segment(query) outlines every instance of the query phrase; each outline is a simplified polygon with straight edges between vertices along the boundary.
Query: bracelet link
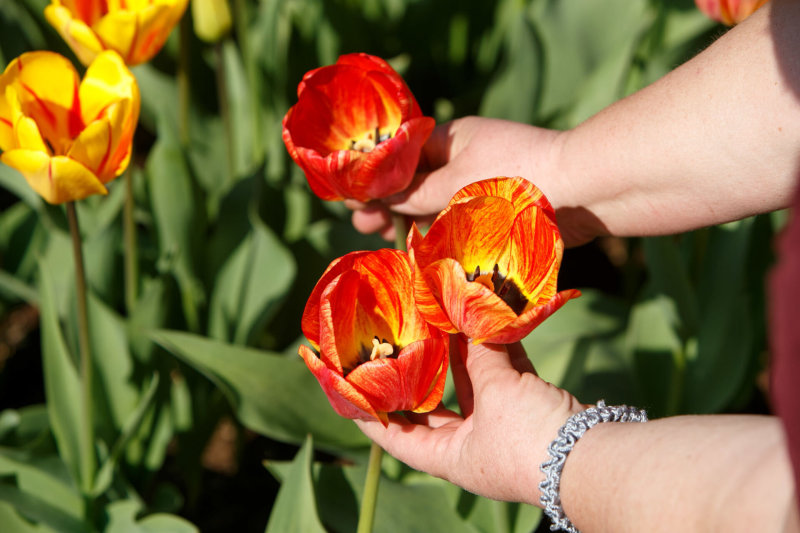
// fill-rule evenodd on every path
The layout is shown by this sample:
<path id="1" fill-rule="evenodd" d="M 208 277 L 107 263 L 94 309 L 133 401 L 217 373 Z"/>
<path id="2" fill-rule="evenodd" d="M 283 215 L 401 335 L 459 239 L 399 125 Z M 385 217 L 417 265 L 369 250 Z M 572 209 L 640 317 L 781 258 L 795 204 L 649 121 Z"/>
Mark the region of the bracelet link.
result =
<path id="1" fill-rule="evenodd" d="M 549 530 L 554 531 L 561 529 L 570 533 L 580 533 L 566 516 L 561 505 L 560 492 L 561 473 L 567 457 L 572 450 L 575 444 L 583 435 L 589 429 L 599 423 L 612 422 L 644 422 L 648 420 L 646 412 L 631 406 L 606 406 L 604 400 L 599 400 L 597 405 L 571 416 L 559 430 L 557 438 L 551 442 L 547 449 L 550 459 L 540 465 L 540 469 L 546 476 L 539 486 L 541 494 L 540 501 L 546 514 L 552 522 Z"/>

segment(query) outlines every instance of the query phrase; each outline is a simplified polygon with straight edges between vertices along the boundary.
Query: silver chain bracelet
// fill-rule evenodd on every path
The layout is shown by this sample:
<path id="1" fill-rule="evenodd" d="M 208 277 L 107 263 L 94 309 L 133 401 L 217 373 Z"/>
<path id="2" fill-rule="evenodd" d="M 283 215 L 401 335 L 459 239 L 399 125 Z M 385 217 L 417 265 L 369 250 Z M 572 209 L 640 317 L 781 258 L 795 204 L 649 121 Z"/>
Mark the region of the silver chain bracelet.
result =
<path id="1" fill-rule="evenodd" d="M 561 475 L 567 456 L 572 450 L 575 444 L 584 434 L 587 430 L 599 423 L 610 422 L 644 422 L 648 420 L 646 412 L 633 407 L 625 406 L 606 406 L 604 400 L 600 400 L 595 407 L 591 407 L 579 413 L 573 414 L 559 430 L 557 438 L 548 445 L 548 452 L 551 458 L 540 466 L 540 470 L 545 474 L 546 478 L 539 485 L 541 494 L 540 501 L 546 514 L 552 522 L 549 530 L 554 531 L 562 529 L 570 533 L 580 533 L 566 516 L 561 505 L 560 490 Z"/>

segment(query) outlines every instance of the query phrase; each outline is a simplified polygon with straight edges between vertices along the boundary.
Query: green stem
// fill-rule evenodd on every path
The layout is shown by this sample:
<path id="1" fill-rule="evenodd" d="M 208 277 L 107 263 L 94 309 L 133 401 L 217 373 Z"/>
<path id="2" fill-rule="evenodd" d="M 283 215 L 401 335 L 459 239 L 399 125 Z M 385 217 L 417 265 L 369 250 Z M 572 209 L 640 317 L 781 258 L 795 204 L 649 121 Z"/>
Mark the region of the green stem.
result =
<path id="1" fill-rule="evenodd" d="M 123 216 L 124 233 L 125 263 L 125 301 L 127 310 L 129 315 L 133 312 L 138 296 L 138 254 L 136 230 L 134 218 L 134 206 L 135 208 L 133 185 L 133 173 L 130 166 L 123 177 L 125 182 L 126 192 Z"/>
<path id="2" fill-rule="evenodd" d="M 92 402 L 92 361 L 89 342 L 89 325 L 88 321 L 86 279 L 81 243 L 81 239 L 76 210 L 74 202 L 68 202 L 66 207 L 74 255 L 77 309 L 78 333 L 81 367 L 81 400 L 83 417 L 81 431 L 81 477 L 84 493 L 89 493 L 93 486 L 96 469 L 96 460 L 94 448 L 94 432 Z"/>
<path id="3" fill-rule="evenodd" d="M 190 85 L 189 80 L 191 29 L 189 25 L 190 21 L 190 17 L 184 16 L 179 24 L 179 50 L 178 67 L 176 75 L 178 87 L 179 105 L 178 113 L 179 129 L 179 137 L 181 142 L 184 147 L 188 146 L 190 142 L 190 127 L 189 123 L 190 101 Z"/>
<path id="4" fill-rule="evenodd" d="M 409 229 L 404 215 L 392 212 L 392 220 L 395 231 L 395 248 L 402 251 L 406 251 L 406 239 Z"/>
<path id="5" fill-rule="evenodd" d="M 383 451 L 379 445 L 372 443 L 369 458 L 359 519 L 357 533 L 371 533 L 373 526 L 381 469 L 381 463 Z"/>
<path id="6" fill-rule="evenodd" d="M 227 179 L 230 184 L 235 176 L 234 144 L 233 142 L 231 116 L 226 76 L 225 73 L 225 56 L 223 52 L 222 42 L 217 42 L 214 47 L 216 58 L 216 79 L 219 110 L 223 124 L 226 142 L 227 153 L 228 173 Z"/>

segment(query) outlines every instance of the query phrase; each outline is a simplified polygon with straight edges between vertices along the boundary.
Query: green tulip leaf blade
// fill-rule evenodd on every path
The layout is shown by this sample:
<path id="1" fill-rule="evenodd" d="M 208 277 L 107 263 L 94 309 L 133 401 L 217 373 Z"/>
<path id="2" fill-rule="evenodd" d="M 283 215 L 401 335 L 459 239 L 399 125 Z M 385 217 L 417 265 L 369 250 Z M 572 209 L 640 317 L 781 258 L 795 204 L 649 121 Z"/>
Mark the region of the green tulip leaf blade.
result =
<path id="1" fill-rule="evenodd" d="M 80 440 L 79 432 L 83 422 L 80 406 L 81 388 L 79 373 L 63 337 L 56 307 L 55 291 L 49 269 L 40 262 L 40 303 L 43 369 L 48 412 L 50 423 L 60 454 L 75 479 L 80 480 L 81 467 Z"/>
<path id="2" fill-rule="evenodd" d="M 273 439 L 300 444 L 309 433 L 320 448 L 335 451 L 362 449 L 369 445 L 369 441 L 352 422 L 335 414 L 316 380 L 299 357 L 290 357 L 222 343 L 186 333 L 162 330 L 150 333 L 150 338 L 204 374 L 220 388 L 234 407 L 239 419 L 246 426 Z"/>
<path id="3" fill-rule="evenodd" d="M 4 502 L 12 506 L 17 513 L 32 521 L 47 527 L 49 531 L 67 531 L 77 533 L 89 533 L 90 529 L 84 522 L 61 509 L 52 505 L 36 495 L 22 490 L 16 485 L 14 477 L 0 478 L 0 502 Z M 0 517 L 4 513 L 0 512 Z"/>
<path id="4" fill-rule="evenodd" d="M 113 446 L 111 453 L 102 465 L 96 478 L 92 493 L 95 497 L 100 495 L 108 489 L 112 482 L 114 469 L 120 457 L 124 451 L 127 445 L 137 433 L 145 416 L 152 405 L 158 388 L 159 378 L 159 374 L 154 374 L 148 387 L 141 399 L 136 409 L 131 413 L 129 418 L 124 425 L 120 434 Z"/>
<path id="5" fill-rule="evenodd" d="M 265 533 L 325 533 L 325 529 L 320 522 L 317 513 L 311 470 L 313 451 L 312 439 L 309 435 L 297 453 L 286 476 L 282 481 L 280 489 L 278 493 L 266 528 Z"/>
<path id="6" fill-rule="evenodd" d="M 118 500 L 113 502 L 106 507 L 106 513 L 108 517 L 108 524 L 104 533 L 199 533 L 197 527 L 180 517 L 164 513 L 156 513 L 137 519 L 141 509 L 141 502 L 133 500 Z"/>

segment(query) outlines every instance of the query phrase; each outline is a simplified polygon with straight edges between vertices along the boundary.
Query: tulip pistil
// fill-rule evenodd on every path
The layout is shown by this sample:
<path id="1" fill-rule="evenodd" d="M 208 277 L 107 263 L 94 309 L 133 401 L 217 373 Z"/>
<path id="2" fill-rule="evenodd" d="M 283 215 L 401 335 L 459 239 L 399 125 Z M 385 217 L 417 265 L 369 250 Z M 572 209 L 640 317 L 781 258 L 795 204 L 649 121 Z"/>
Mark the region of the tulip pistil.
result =
<path id="1" fill-rule="evenodd" d="M 375 129 L 369 131 L 360 138 L 358 139 L 351 139 L 349 149 L 366 153 L 371 152 L 379 144 L 391 138 L 392 134 L 389 132 L 381 133 L 379 127 L 375 127 Z"/>
<path id="2" fill-rule="evenodd" d="M 480 266 L 476 266 L 475 272 L 466 274 L 467 280 L 479 283 L 491 290 L 519 316 L 524 310 L 528 303 L 528 299 L 514 281 L 499 272 L 499 265 L 495 264 L 491 272 L 484 273 L 481 271 Z"/>

